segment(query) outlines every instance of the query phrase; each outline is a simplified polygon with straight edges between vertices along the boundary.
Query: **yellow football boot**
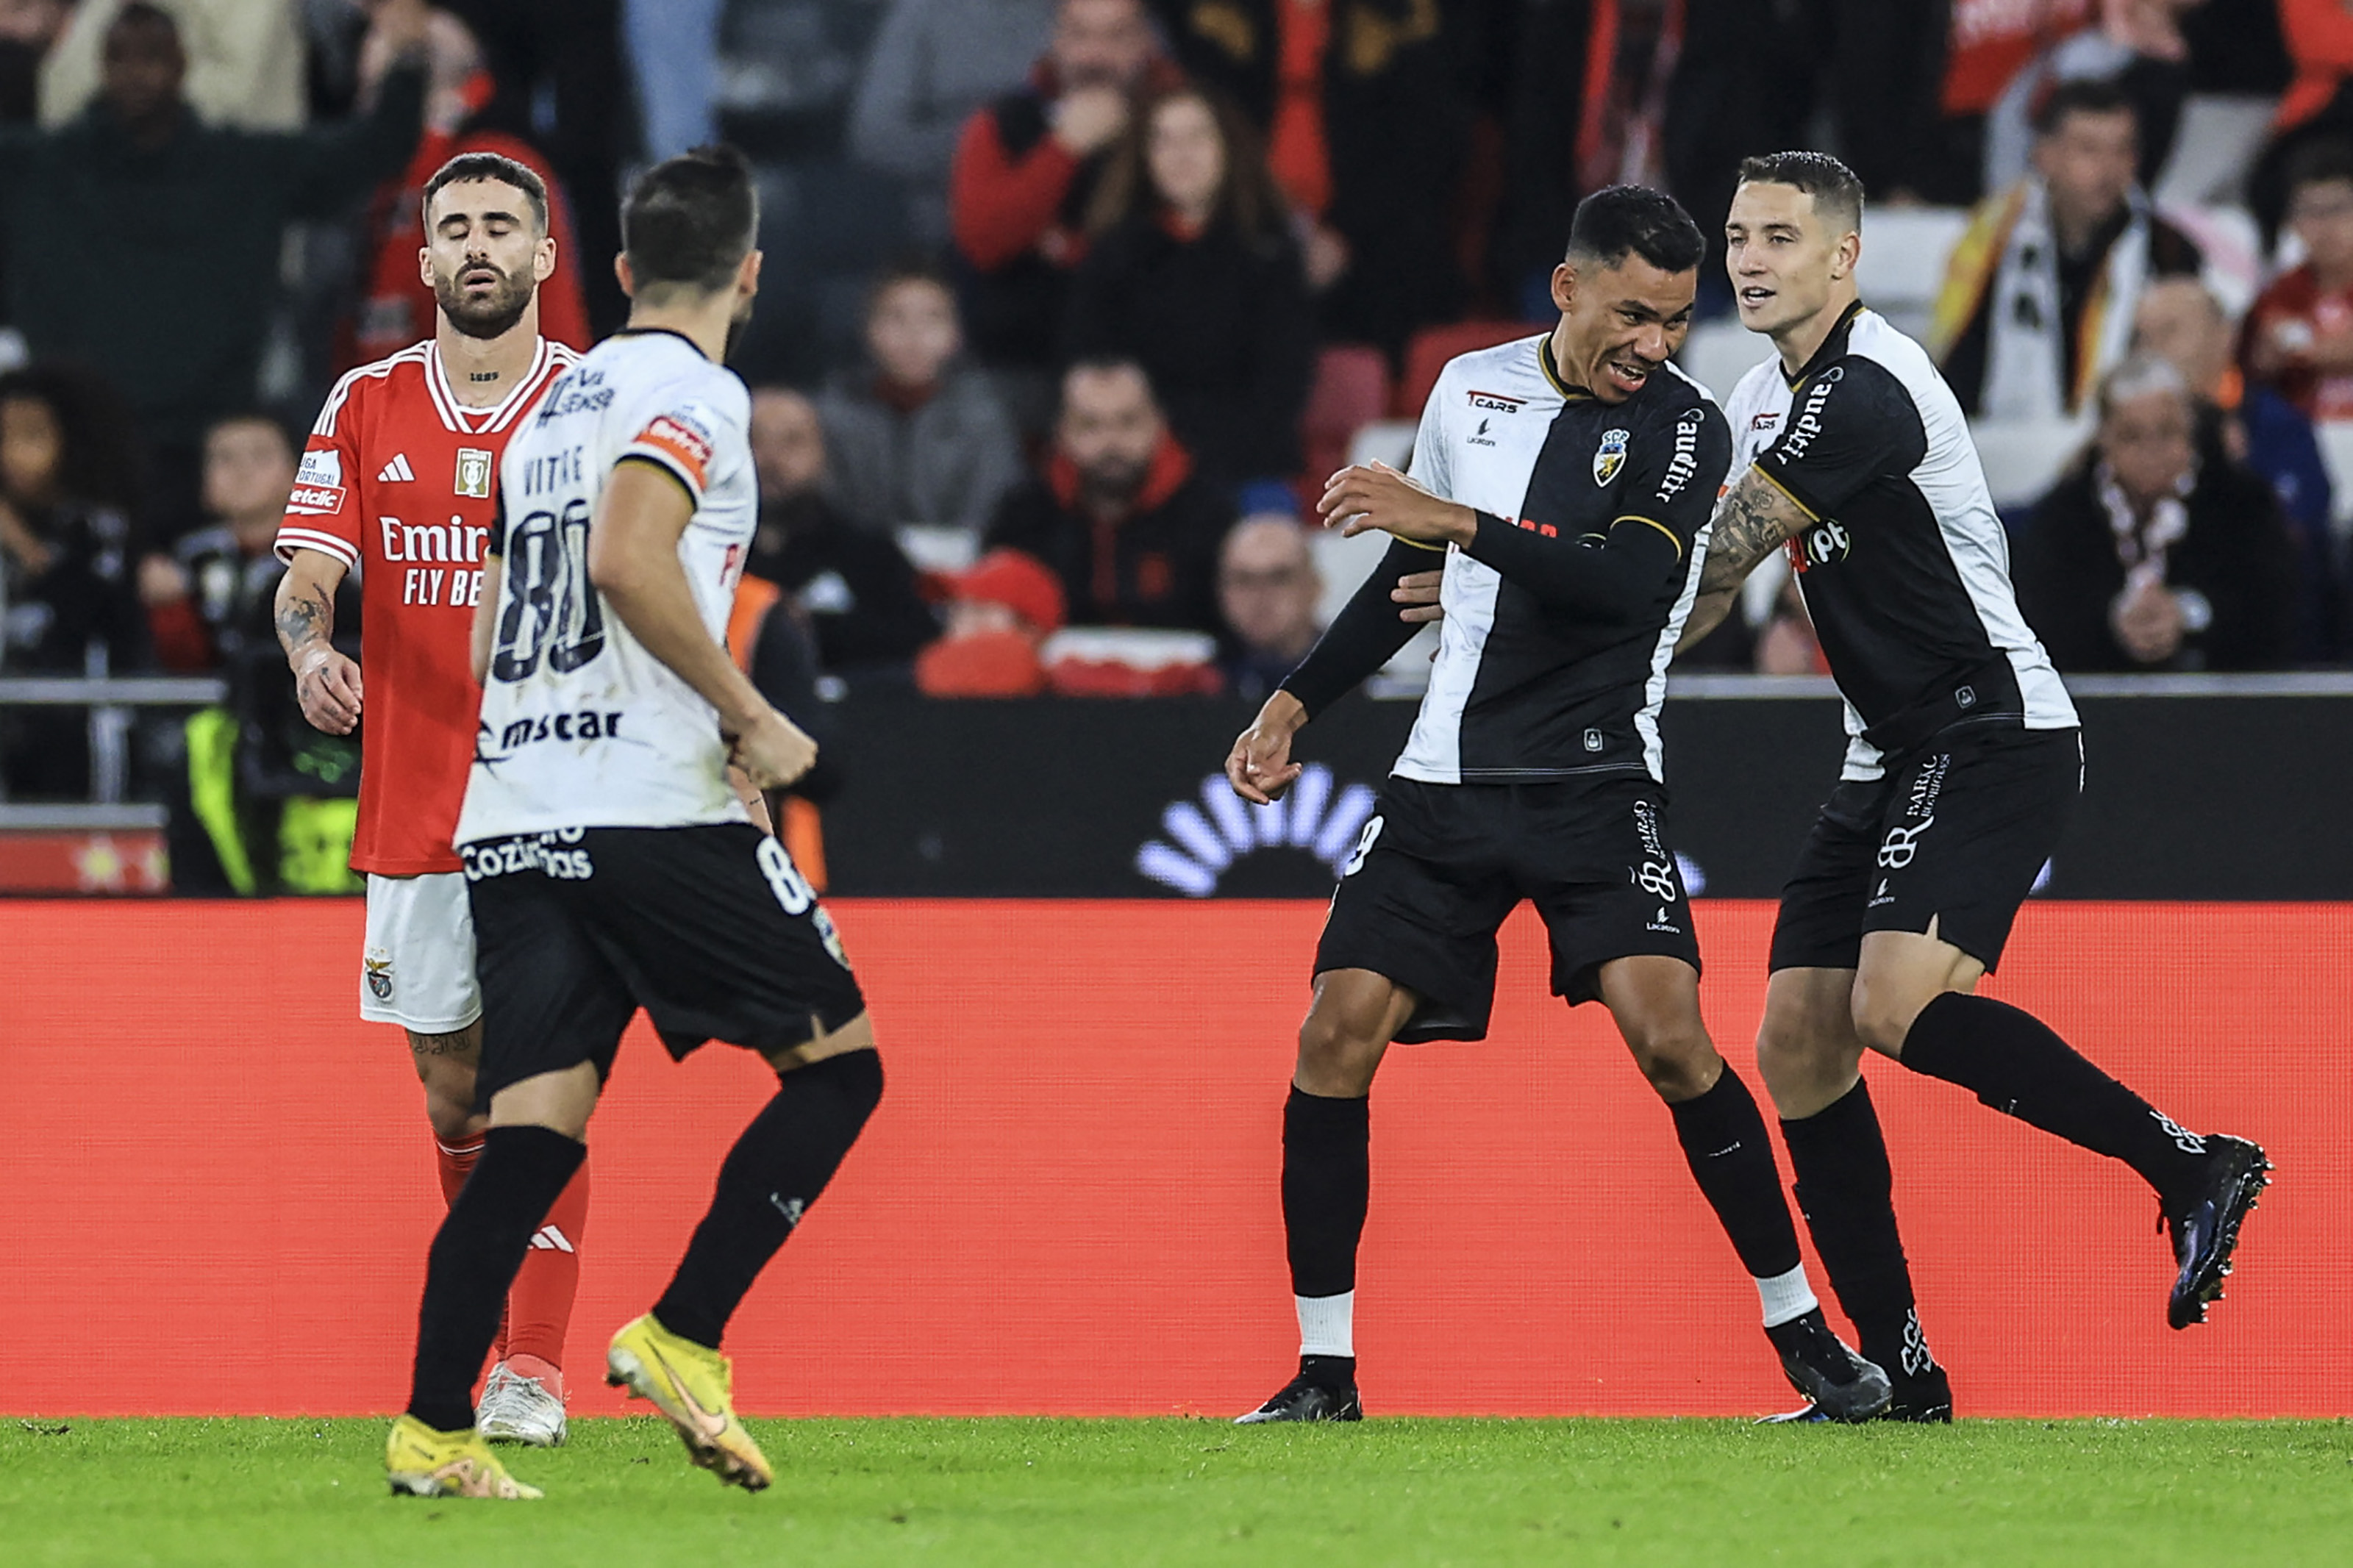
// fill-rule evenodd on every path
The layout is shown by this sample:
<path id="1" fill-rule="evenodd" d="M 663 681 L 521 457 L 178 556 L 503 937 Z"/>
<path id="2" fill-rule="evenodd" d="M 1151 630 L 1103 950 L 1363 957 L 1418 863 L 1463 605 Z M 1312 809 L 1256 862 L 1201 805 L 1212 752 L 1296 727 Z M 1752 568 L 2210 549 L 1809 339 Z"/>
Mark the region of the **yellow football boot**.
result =
<path id="1" fill-rule="evenodd" d="M 389 1483 L 394 1493 L 427 1497 L 458 1497 L 535 1500 L 544 1493 L 512 1478 L 474 1428 L 450 1433 L 438 1432 L 406 1413 L 397 1418 L 386 1438 L 385 1465 Z"/>
<path id="2" fill-rule="evenodd" d="M 723 1482 L 757 1492 L 773 1483 L 773 1468 L 732 1408 L 732 1364 L 726 1356 L 670 1333 L 649 1313 L 624 1326 L 615 1336 L 608 1350 L 607 1383 L 650 1401 L 677 1429 L 695 1465 L 712 1470 Z"/>

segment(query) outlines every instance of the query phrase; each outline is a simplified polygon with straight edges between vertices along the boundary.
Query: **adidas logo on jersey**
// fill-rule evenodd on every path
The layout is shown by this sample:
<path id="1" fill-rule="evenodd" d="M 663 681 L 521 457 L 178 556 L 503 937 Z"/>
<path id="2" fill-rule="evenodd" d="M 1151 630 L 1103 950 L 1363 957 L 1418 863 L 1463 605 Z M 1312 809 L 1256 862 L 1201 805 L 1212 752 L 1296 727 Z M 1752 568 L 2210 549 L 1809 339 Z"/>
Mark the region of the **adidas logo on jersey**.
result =
<path id="1" fill-rule="evenodd" d="M 564 1233 L 554 1226 L 545 1224 L 531 1237 L 531 1248 L 573 1253 L 575 1248 Z"/>
<path id="2" fill-rule="evenodd" d="M 395 456 L 377 475 L 378 482 L 413 482 L 416 479 L 405 454 L 401 453 Z"/>

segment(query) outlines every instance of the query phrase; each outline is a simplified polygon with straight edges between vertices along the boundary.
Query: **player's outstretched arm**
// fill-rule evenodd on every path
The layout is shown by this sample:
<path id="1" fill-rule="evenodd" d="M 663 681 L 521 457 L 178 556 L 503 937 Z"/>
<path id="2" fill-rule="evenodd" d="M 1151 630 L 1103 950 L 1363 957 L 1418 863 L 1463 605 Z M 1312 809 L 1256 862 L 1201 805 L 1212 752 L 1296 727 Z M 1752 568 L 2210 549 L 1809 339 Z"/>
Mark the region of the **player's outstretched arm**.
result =
<path id="1" fill-rule="evenodd" d="M 358 663 L 333 648 L 334 595 L 347 572 L 344 563 L 322 552 L 298 548 L 278 586 L 274 603 L 276 628 L 297 683 L 298 700 L 305 719 L 322 732 L 349 735 L 359 721 L 364 695 Z"/>
<path id="2" fill-rule="evenodd" d="M 1712 537 L 1702 566 L 1698 595 L 1678 644 L 1678 651 L 1691 647 L 1713 631 L 1728 615 L 1742 583 L 1759 562 L 1788 540 L 1801 534 L 1815 521 L 1782 489 L 1752 466 L 1720 500 L 1715 513 Z"/>
<path id="3" fill-rule="evenodd" d="M 694 512 L 694 501 L 679 479 L 649 461 L 624 459 L 612 472 L 589 533 L 588 571 L 591 584 L 639 643 L 717 710 L 723 731 L 734 740 L 733 760 L 759 789 L 782 787 L 805 773 L 817 757 L 817 743 L 768 703 L 704 626 L 678 555 L 679 542 Z"/>

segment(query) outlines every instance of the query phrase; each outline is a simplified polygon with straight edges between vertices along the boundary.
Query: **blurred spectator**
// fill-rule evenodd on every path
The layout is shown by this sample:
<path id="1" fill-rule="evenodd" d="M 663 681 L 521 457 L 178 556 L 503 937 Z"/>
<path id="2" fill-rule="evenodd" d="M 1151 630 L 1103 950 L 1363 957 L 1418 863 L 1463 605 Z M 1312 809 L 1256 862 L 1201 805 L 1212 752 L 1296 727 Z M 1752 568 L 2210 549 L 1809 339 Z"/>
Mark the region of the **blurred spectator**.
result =
<path id="1" fill-rule="evenodd" d="M 2027 173 L 2032 150 L 2034 111 L 2042 100 L 2059 81 L 2112 79 L 2133 102 L 2140 132 L 2138 179 L 2145 187 L 2153 185 L 2171 152 L 2189 80 L 2189 46 L 2182 29 L 2183 18 L 2207 0 L 2101 0 L 2097 20 L 2051 46 L 2014 76 L 1987 117 L 1984 189 L 2000 190 Z"/>
<path id="2" fill-rule="evenodd" d="M 1144 370 L 1130 361 L 1084 361 L 1066 372 L 1053 450 L 1042 474 L 1013 490 L 1000 505 L 987 542 L 1022 551 L 1051 568 L 1061 582 L 1070 619 L 1076 624 L 1178 628 L 1215 634 L 1219 625 L 1216 586 L 1219 546 L 1235 516 L 1230 502 L 1194 475 L 1191 458 L 1167 428 Z"/>
<path id="3" fill-rule="evenodd" d="M 304 125 L 307 116 L 302 0 L 150 0 L 174 19 L 186 51 L 186 100 L 206 125 L 257 131 L 291 131 Z M 42 65 L 39 122 L 49 129 L 64 126 L 79 117 L 102 92 L 108 37 L 117 17 L 138 0 L 80 0 Z"/>
<path id="4" fill-rule="evenodd" d="M 2095 0 L 1949 0 L 1947 38 L 1941 89 L 1938 145 L 1929 153 L 1929 172 L 1920 194 L 1928 200 L 1947 204 L 1972 203 L 1989 193 L 1981 184 L 1987 117 L 2014 77 L 2040 54 L 2094 18 Z"/>
<path id="5" fill-rule="evenodd" d="M 1303 528 L 1288 514 L 1261 513 L 1243 518 L 1227 535 L 1220 554 L 1217 592 L 1224 626 L 1222 671 L 1228 692 L 1260 702 L 1298 665 L 1321 632 L 1316 614 L 1323 587 Z"/>
<path id="6" fill-rule="evenodd" d="M 2102 376 L 2124 357 L 2140 293 L 2150 278 L 2197 275 L 2202 260 L 2196 244 L 2152 211 L 2136 179 L 2137 136 L 2132 103 L 2112 81 L 2065 81 L 2052 89 L 2038 117 L 2032 174 L 1980 205 L 1950 260 L 1927 342 L 1967 413 L 2004 420 L 2050 420 L 2068 416 L 2087 405 Z"/>
<path id="7" fill-rule="evenodd" d="M 944 188 L 965 123 L 986 104 L 1018 88 L 1055 26 L 1055 0 L 892 0 L 860 79 L 848 125 L 849 153 L 858 163 L 925 188 Z"/>
<path id="8" fill-rule="evenodd" d="M 1198 80 L 1240 105 L 1261 138 L 1276 181 L 1298 216 L 1307 271 L 1323 300 L 1322 318 L 1328 338 L 1372 342 L 1397 355 L 1415 328 L 1459 316 L 1465 295 L 1454 208 L 1464 178 L 1469 114 L 1458 93 L 1449 9 L 1435 0 L 1223 0 L 1217 5 L 1155 0 L 1177 61 Z M 1162 385 L 1176 412 L 1174 388 Z"/>
<path id="9" fill-rule="evenodd" d="M 2094 447 L 2038 507 L 2021 543 L 2017 578 L 2022 608 L 2063 672 L 2150 669 L 2238 670 L 2276 668 L 2287 658 L 2294 571 L 2288 537 L 2268 486 L 2226 458 L 2200 460 L 2192 395 L 2178 370 L 2163 360 L 2133 357 L 2104 382 Z"/>
<path id="10" fill-rule="evenodd" d="M 1001 496 L 1021 477 L 1018 438 L 1010 416 L 987 374 L 962 360 L 963 342 L 956 299 L 945 277 L 926 266 L 909 266 L 884 272 L 870 291 L 864 335 L 871 363 L 837 374 L 818 400 L 832 488 L 849 515 L 870 527 L 930 526 L 961 528 L 977 541 Z"/>
<path id="11" fill-rule="evenodd" d="M 434 333 L 436 298 L 417 262 L 423 244 L 422 194 L 426 181 L 448 161 L 469 153 L 491 153 L 514 160 L 538 174 L 548 192 L 550 232 L 556 240 L 556 269 L 537 290 L 540 335 L 583 351 L 591 346 L 582 287 L 583 259 L 577 252 L 569 205 L 551 167 L 529 142 L 477 123 L 493 89 L 473 35 L 453 13 L 437 9 L 432 13 L 427 34 L 430 66 L 423 135 L 404 175 L 380 188 L 369 210 L 365 232 L 374 255 L 348 346 L 338 355 L 338 371 L 385 357 Z"/>
<path id="12" fill-rule="evenodd" d="M 6 247 L 9 314 L 38 358 L 84 363 L 104 374 L 132 405 L 153 469 L 149 501 L 170 535 L 193 521 L 202 433 L 222 412 L 251 403 L 288 220 L 337 215 L 405 164 L 417 142 L 425 83 L 421 47 L 427 18 L 421 0 L 384 0 L 375 23 L 378 49 L 400 61 L 385 78 L 373 112 L 355 123 L 298 133 L 214 130 L 194 117 L 181 96 L 185 66 L 175 24 L 164 11 L 135 0 L 122 7 L 107 34 L 104 92 L 82 118 L 54 132 L 0 132 L 0 239 Z"/>
<path id="13" fill-rule="evenodd" d="M 73 11 L 71 0 L 0 0 L 0 124 L 25 124 L 37 118 L 39 67 Z"/>
<path id="14" fill-rule="evenodd" d="M 279 422 L 263 414 L 239 414 L 219 421 L 207 432 L 204 451 L 202 504 L 216 523 L 185 536 L 169 554 L 151 554 L 140 563 L 138 584 L 158 666 L 173 672 L 202 672 L 220 668 L 248 647 L 274 647 L 273 596 L 284 567 L 273 552 L 274 542 L 296 476 L 297 448 Z"/>
<path id="15" fill-rule="evenodd" d="M 2198 279 L 2177 279 L 2154 281 L 2143 295 L 2134 328 L 2133 353 L 2165 359 L 2179 371 L 2200 404 L 2200 458 L 2214 451 L 2245 465 L 2270 484 L 2295 533 L 2325 540 L 2329 528 L 2331 485 L 2310 418 L 2271 388 L 2249 383 L 2233 363 L 2234 328 L 2219 300 Z"/>
<path id="16" fill-rule="evenodd" d="M 1039 651 L 1045 638 L 1061 626 L 1065 608 L 1060 583 L 1048 567 L 1022 551 L 1002 548 L 989 552 L 971 568 L 948 579 L 945 634 L 920 655 L 915 670 L 918 689 L 934 697 L 1015 697 L 1038 695 L 1046 686 Z"/>
<path id="17" fill-rule="evenodd" d="M 967 337 L 986 363 L 1042 370 L 1051 363 L 1065 305 L 1069 274 L 1085 252 L 1084 215 L 1103 166 L 1129 122 L 1132 95 L 1147 85 L 1166 88 L 1180 80 L 1175 67 L 1159 54 L 1142 0 L 1060 0 L 1049 52 L 1034 68 L 1029 86 L 976 112 L 965 123 L 955 153 L 950 193 L 952 228 L 959 254 L 976 275 L 967 292 Z"/>
<path id="18" fill-rule="evenodd" d="M 2299 150 L 2288 171 L 2287 223 L 2306 252 L 2306 259 L 2264 289 L 2250 310 L 2242 342 L 2242 364 L 2253 384 L 2271 387 L 2315 420 L 2353 418 L 2353 142 L 2329 139 L 2309 142 Z"/>
<path id="19" fill-rule="evenodd" d="M 2296 560 L 2296 602 L 2290 654 L 2299 663 L 2336 658 L 2344 647 L 2344 607 L 2334 564 L 2337 550 L 2331 529 L 2332 483 L 2310 418 L 2271 387 L 2247 381 L 2233 362 L 2233 328 L 2218 300 L 2200 282 L 2171 279 L 2153 284 L 2143 298 L 2136 324 L 2133 352 L 2164 358 L 2178 369 L 2200 401 L 2198 444 L 2200 462 L 2241 462 L 2272 489 L 2291 535 Z"/>
<path id="20" fill-rule="evenodd" d="M 0 673 L 79 677 L 132 672 L 142 661 L 145 642 L 132 578 L 130 523 L 114 499 L 124 462 L 102 391 L 69 373 L 31 368 L 0 376 Z M 0 778 L 17 795 L 79 795 L 88 790 L 87 719 L 79 709 L 0 709 Z"/>
<path id="21" fill-rule="evenodd" d="M 786 388 L 763 387 L 753 393 L 750 437 L 760 491 L 760 519 L 746 571 L 794 595 L 797 613 L 808 622 L 819 666 L 828 673 L 904 663 L 938 633 L 937 622 L 919 590 L 914 570 L 891 536 L 847 518 L 825 492 L 827 451 L 818 410 L 807 396 Z"/>
<path id="22" fill-rule="evenodd" d="M 610 262 L 620 249 L 618 192 L 622 163 L 633 148 L 636 117 L 628 112 L 628 78 L 622 60 L 620 0 L 444 0 L 479 40 L 495 90 L 480 109 L 478 126 L 532 142 L 543 150 L 562 187 L 575 196 L 573 213 L 592 338 L 600 338 L 622 325 L 628 310 Z M 677 17 L 664 5 L 668 26 L 692 26 L 691 5 Z M 372 0 L 379 7 L 406 0 Z"/>
<path id="23" fill-rule="evenodd" d="M 642 132 L 642 152 L 649 163 L 659 163 L 719 139 L 715 112 L 720 89 L 719 32 L 724 0 L 624 0 L 624 23 Z"/>
<path id="24" fill-rule="evenodd" d="M 1299 425 L 1313 375 L 1314 338 L 1298 248 L 1287 230 L 1281 202 L 1246 123 L 1230 107 L 1196 89 L 1183 89 L 1148 100 L 1103 173 L 1089 216 L 1093 243 L 1074 280 L 1063 342 L 1071 358 L 1131 358 L 1145 368 L 1171 426 L 1208 477 L 1226 482 L 1293 476 L 1300 466 Z"/>

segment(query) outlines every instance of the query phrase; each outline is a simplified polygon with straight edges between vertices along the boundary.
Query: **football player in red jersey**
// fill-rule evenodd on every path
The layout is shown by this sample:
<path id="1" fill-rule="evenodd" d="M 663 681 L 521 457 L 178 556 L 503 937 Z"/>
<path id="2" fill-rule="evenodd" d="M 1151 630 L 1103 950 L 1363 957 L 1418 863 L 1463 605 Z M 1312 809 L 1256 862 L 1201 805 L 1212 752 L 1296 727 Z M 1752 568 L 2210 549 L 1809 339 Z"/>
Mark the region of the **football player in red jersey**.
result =
<path id="1" fill-rule="evenodd" d="M 474 1104 L 480 1012 L 468 894 L 452 837 L 474 752 L 480 689 L 470 669 L 469 636 L 505 441 L 576 355 L 539 335 L 537 289 L 556 264 L 545 185 L 524 165 L 480 152 L 451 159 L 425 185 L 420 271 L 438 300 L 435 336 L 343 376 L 328 398 L 307 445 L 275 548 L 289 565 L 277 594 L 277 622 L 306 719 L 322 731 L 349 735 L 365 718 L 357 828 L 350 864 L 367 878 L 366 935 L 359 988 L 362 1017 L 403 1026 L 425 1091 L 445 1199 L 453 1202 L 479 1154 L 486 1121 Z M 561 1353 L 576 1286 L 589 1179 L 584 1165 L 539 1231 L 509 1298 L 507 1321 L 478 1415 L 483 1436 L 549 1447 L 565 1432 Z M 352 569 L 362 571 L 362 661 L 333 647 L 333 590 Z"/>

